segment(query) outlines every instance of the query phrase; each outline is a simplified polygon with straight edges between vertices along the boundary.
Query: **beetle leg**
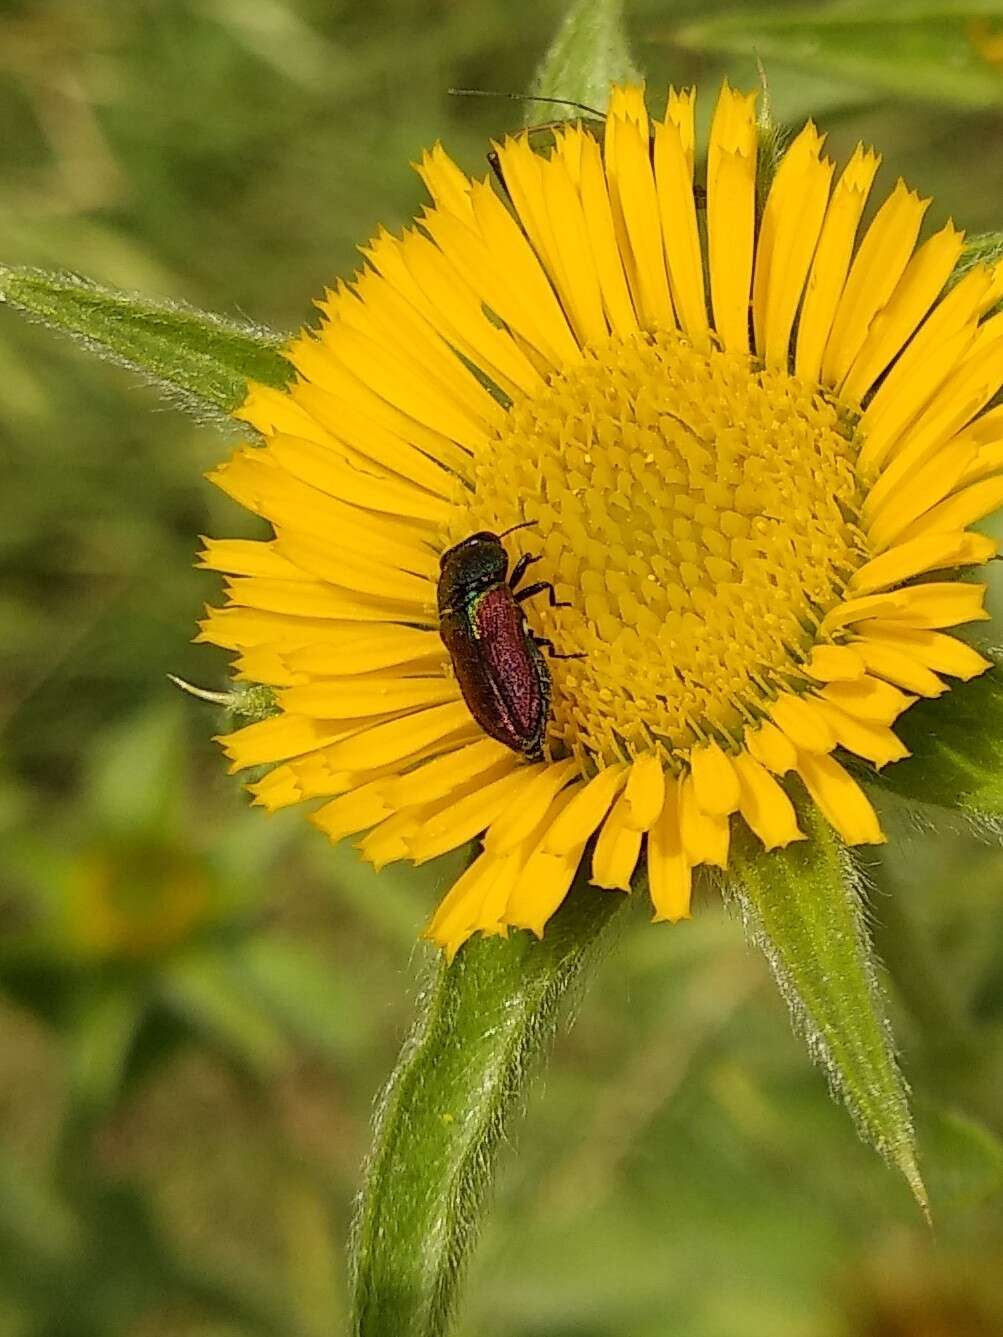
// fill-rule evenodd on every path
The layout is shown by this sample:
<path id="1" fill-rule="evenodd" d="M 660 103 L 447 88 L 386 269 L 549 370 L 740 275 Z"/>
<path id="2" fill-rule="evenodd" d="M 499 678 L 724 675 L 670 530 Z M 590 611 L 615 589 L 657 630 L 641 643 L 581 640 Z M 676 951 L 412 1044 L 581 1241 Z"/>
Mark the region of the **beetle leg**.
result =
<path id="1" fill-rule="evenodd" d="M 510 588 L 514 591 L 522 580 L 529 566 L 541 560 L 540 555 L 523 554 L 517 561 L 509 576 L 508 581 Z M 516 597 L 522 598 L 524 594 Z"/>
<path id="2" fill-rule="evenodd" d="M 520 603 L 544 591 L 548 593 L 549 606 L 553 608 L 567 607 L 571 606 L 570 602 L 557 600 L 555 588 L 552 582 L 546 581 L 539 581 L 519 591 L 515 596 L 516 601 Z"/>
<path id="3" fill-rule="evenodd" d="M 546 648 L 550 658 L 562 660 L 577 659 L 582 659 L 587 657 L 584 652 L 580 652 L 569 654 L 561 654 L 557 652 L 552 641 L 548 638 L 539 636 L 534 633 L 531 633 L 533 641 L 537 646 Z"/>

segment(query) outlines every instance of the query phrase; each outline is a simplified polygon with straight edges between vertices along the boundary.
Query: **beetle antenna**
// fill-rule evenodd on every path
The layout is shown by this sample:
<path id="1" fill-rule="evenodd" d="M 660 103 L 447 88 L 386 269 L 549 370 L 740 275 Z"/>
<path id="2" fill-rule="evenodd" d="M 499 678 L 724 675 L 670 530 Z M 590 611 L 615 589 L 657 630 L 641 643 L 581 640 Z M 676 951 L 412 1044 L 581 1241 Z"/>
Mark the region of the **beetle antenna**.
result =
<path id="1" fill-rule="evenodd" d="M 528 520 L 515 524 L 500 532 L 497 537 L 502 538 L 516 531 L 524 528 L 537 526 L 540 522 L 536 520 Z"/>
<path id="2" fill-rule="evenodd" d="M 460 96 L 498 98 L 529 102 L 544 103 L 569 107 L 582 111 L 599 120 L 605 120 L 604 113 L 584 103 L 559 97 L 551 97 L 510 92 L 460 88 L 448 88 L 448 95 Z"/>

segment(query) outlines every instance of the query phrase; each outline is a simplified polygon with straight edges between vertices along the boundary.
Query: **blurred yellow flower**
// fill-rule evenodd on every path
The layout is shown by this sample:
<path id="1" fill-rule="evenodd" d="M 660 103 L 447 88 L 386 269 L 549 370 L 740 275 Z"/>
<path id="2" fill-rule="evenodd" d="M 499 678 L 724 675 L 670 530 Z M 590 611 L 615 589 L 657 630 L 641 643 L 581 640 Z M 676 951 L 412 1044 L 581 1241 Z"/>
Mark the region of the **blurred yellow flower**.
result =
<path id="1" fill-rule="evenodd" d="M 979 55 L 990 64 L 1003 65 L 1003 31 L 994 28 L 990 22 L 984 19 L 974 19 L 969 22 L 967 31 L 970 42 Z"/>
<path id="2" fill-rule="evenodd" d="M 251 790 L 267 809 L 324 797 L 311 819 L 334 840 L 359 831 L 367 859 L 425 861 L 481 835 L 484 849 L 444 899 L 427 931 L 451 956 L 472 933 L 542 928 L 564 898 L 592 838 L 591 881 L 627 890 L 644 848 L 656 920 L 687 916 L 693 867 L 728 864 L 730 817 L 737 812 L 768 849 L 802 838 L 782 777 L 794 773 L 841 837 L 854 844 L 884 839 L 869 800 L 832 753 L 838 746 L 880 767 L 907 754 L 891 725 L 912 702 L 984 671 L 987 661 L 942 629 L 983 618 L 983 588 L 955 574 L 994 555 L 996 544 L 968 527 L 1003 503 L 1003 408 L 987 408 L 1003 381 L 1003 315 L 987 316 L 1003 295 L 1003 267 L 976 266 L 948 288 L 964 239 L 951 223 L 917 246 L 927 204 L 900 181 L 857 238 L 879 157 L 859 146 L 838 178 L 811 121 L 786 149 L 758 218 L 756 99 L 723 87 L 709 134 L 705 220 L 694 196 L 694 93 L 670 91 L 665 119 L 649 122 L 641 88 L 614 88 L 601 140 L 580 124 L 556 130 L 549 152 L 523 134 L 497 147 L 507 201 L 434 148 L 418 167 L 434 202 L 399 240 L 381 231 L 357 280 L 324 295 L 321 324 L 287 349 L 299 377 L 286 394 L 253 385 L 240 415 L 264 436 L 214 472 L 217 484 L 274 526 L 272 541 L 207 541 L 202 564 L 228 574 L 228 607 L 208 612 L 201 638 L 237 651 L 236 676 L 276 687 L 280 713 L 223 740 L 234 768 L 274 765 Z M 528 523 L 507 541 L 510 560 L 532 554 L 565 607 L 526 602 L 528 627 L 555 647 L 544 759 L 533 763 L 480 730 L 437 632 L 436 585 L 441 553 L 467 535 Z"/>
<path id="3" fill-rule="evenodd" d="M 106 842 L 81 851 L 73 861 L 65 907 L 67 944 L 80 958 L 138 960 L 166 953 L 190 939 L 194 932 L 208 922 L 216 909 L 214 889 L 205 863 L 183 849 L 158 842 L 141 840 L 134 842 Z"/>

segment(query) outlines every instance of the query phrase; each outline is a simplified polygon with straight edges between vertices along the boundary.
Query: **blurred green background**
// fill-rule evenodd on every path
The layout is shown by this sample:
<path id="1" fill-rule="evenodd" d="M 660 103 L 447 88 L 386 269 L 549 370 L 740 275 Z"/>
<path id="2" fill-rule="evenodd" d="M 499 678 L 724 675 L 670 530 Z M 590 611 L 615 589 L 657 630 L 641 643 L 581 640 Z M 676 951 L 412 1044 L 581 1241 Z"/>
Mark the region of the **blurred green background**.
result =
<path id="1" fill-rule="evenodd" d="M 289 812 L 270 820 L 248 807 L 209 739 L 224 722 L 168 684 L 168 671 L 213 688 L 224 682 L 224 656 L 189 640 L 215 579 L 191 569 L 199 533 L 254 534 L 253 525 L 200 477 L 229 447 L 216 427 L 194 423 L 131 378 L 4 311 L 0 325 L 0 721 L 0 1337 L 321 1337 L 344 1328 L 343 1246 L 373 1098 L 395 1059 L 426 953 L 415 938 L 450 870 L 371 872 Z M 1003 1332 L 1001 852 L 968 836 L 896 812 L 894 861 L 869 853 L 872 913 L 917 1116 L 937 1232 L 928 1232 L 901 1184 L 861 1142 L 795 1038 L 766 970 L 721 906 L 705 901 L 691 925 L 647 930 L 640 906 L 593 987 L 504 1161 L 496 1210 L 477 1253 L 458 1333 L 484 1337 L 979 1337 Z M 400 226 L 423 199 L 409 162 L 439 136 L 467 169 L 481 172 L 486 138 L 519 122 L 516 104 L 448 97 L 449 86 L 522 90 L 563 14 L 555 0 L 6 0 L 0 7 L 0 259 L 63 268 L 291 330 L 310 316 L 310 297 L 357 262 L 354 249 L 381 224 Z M 934 199 L 930 227 L 950 215 L 973 232 L 1003 225 L 1003 4 L 749 6 L 640 0 L 627 8 L 636 54 L 657 99 L 666 81 L 701 82 L 705 117 L 722 73 L 751 88 L 761 54 L 780 121 L 816 116 L 841 158 L 861 136 L 885 152 L 884 185 L 900 173 Z"/>

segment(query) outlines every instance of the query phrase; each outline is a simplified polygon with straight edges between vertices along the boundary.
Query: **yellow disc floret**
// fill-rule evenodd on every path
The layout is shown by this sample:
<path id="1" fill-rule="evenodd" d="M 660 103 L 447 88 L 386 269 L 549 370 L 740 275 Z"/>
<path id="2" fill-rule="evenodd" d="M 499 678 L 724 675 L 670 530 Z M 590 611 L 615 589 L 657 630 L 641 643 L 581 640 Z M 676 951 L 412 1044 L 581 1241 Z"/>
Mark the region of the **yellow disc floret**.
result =
<path id="1" fill-rule="evenodd" d="M 862 498 L 850 417 L 811 386 L 782 371 L 763 370 L 744 354 L 697 350 L 678 332 L 654 331 L 588 346 L 580 363 L 552 379 L 543 393 L 517 400 L 491 447 L 476 462 L 470 499 L 451 517 L 450 538 L 532 520 L 520 539 L 545 559 L 533 574 L 552 580 L 567 608 L 534 607 L 533 617 L 565 660 L 553 659 L 553 720 L 549 735 L 553 749 L 606 765 L 658 747 L 674 771 L 683 752 L 712 738 L 737 748 L 744 725 L 757 722 L 778 692 L 798 687 L 824 615 L 841 600 L 851 573 L 867 559 L 858 519 Z"/>

